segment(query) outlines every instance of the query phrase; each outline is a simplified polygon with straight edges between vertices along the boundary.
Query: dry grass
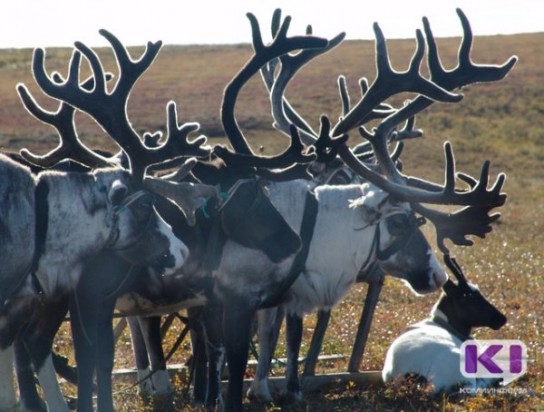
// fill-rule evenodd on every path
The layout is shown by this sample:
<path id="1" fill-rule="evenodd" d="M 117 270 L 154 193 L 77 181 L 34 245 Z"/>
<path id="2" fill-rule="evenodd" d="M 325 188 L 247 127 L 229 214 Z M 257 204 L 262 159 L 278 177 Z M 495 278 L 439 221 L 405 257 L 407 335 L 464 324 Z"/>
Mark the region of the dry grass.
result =
<path id="1" fill-rule="evenodd" d="M 365 410 L 393 411 L 432 410 L 456 411 L 467 410 L 543 410 L 544 368 L 543 349 L 544 289 L 542 239 L 544 228 L 544 149 L 544 61 L 541 51 L 544 34 L 477 38 L 473 54 L 478 62 L 501 63 L 514 53 L 521 59 L 508 78 L 499 83 L 467 87 L 464 101 L 456 105 L 436 105 L 418 118 L 418 126 L 426 130 L 426 138 L 410 143 L 403 157 L 408 172 L 439 181 L 442 177 L 442 143 L 446 138 L 453 142 L 461 169 L 477 175 L 482 160 L 492 159 L 492 172 L 504 171 L 509 175 L 505 189 L 509 196 L 507 204 L 501 209 L 502 216 L 493 233 L 470 248 L 452 247 L 452 252 L 462 264 L 470 280 L 479 284 L 484 293 L 508 316 L 508 324 L 498 332 L 482 330 L 477 333 L 478 338 L 521 339 L 529 348 L 528 374 L 508 387 L 526 392 L 522 395 L 483 395 L 472 397 L 452 396 L 432 399 L 417 384 L 376 388 L 339 387 L 333 392 L 315 394 L 307 397 L 307 403 L 292 410 L 330 411 Z M 248 46 L 216 47 L 167 47 L 135 89 L 129 105 L 130 118 L 139 130 L 164 129 L 164 108 L 169 99 L 177 101 L 181 121 L 200 121 L 203 133 L 221 139 L 219 112 L 222 89 L 251 52 Z M 361 76 L 374 77 L 373 46 L 371 42 L 346 42 L 336 51 L 320 58 L 297 76 L 287 93 L 295 107 L 316 125 L 320 113 L 338 116 L 339 106 L 335 83 L 337 74 L 346 73 L 352 93 L 356 93 L 356 81 Z M 22 108 L 13 87 L 18 82 L 25 82 L 38 95 L 30 73 L 31 52 L 27 50 L 5 50 L 0 52 L 0 149 L 13 150 L 27 145 L 40 152 L 55 146 L 55 132 L 32 119 Z M 362 369 L 380 369 L 389 343 L 409 324 L 426 317 L 437 296 L 416 297 L 399 281 L 388 279 L 378 305 Z M 286 145 L 285 139 L 270 131 L 269 109 L 263 88 L 256 79 L 242 92 L 237 111 L 238 119 L 254 144 L 264 145 L 268 154 Z M 332 323 L 324 345 L 324 352 L 350 354 L 366 286 L 358 284 L 334 313 Z M 177 382 L 178 394 L 168 405 L 143 406 L 132 388 L 115 396 L 119 411 L 150 410 L 196 410 L 188 405 L 183 382 Z M 394 41 L 389 45 L 394 66 L 404 70 L 413 50 L 413 41 Z M 78 122 L 81 135 L 94 146 L 111 146 L 92 122 L 82 117 Z M 458 39 L 442 39 L 439 43 L 444 63 L 450 67 L 454 64 Z M 48 51 L 47 68 L 65 71 L 69 50 Z M 132 366 L 129 339 L 124 336 L 117 349 L 116 366 Z M 347 370 L 344 361 L 319 366 L 318 374 Z M 70 336 L 65 330 L 57 342 L 58 349 L 70 353 Z M 187 346 L 175 356 L 174 362 L 182 362 L 189 351 Z M 305 327 L 305 336 L 311 336 L 314 319 L 310 317 Z M 279 406 L 250 406 L 251 410 L 280 410 Z M 40 101 L 50 109 L 55 104 L 40 96 Z M 106 57 L 112 63 L 109 51 L 100 51 Z M 174 332 L 166 340 L 170 346 L 174 339 Z M 432 228 L 427 228 L 428 238 L 433 239 Z"/>

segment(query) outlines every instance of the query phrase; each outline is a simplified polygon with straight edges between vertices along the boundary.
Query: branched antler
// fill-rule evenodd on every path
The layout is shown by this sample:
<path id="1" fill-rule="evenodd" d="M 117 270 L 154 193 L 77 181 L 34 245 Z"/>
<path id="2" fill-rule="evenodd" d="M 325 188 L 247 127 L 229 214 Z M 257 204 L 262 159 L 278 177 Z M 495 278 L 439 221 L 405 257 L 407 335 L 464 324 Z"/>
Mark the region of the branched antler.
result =
<path id="1" fill-rule="evenodd" d="M 328 52 L 340 44 L 345 39 L 345 33 L 340 33 L 328 42 L 325 47 L 315 48 L 306 48 L 294 55 L 286 53 L 270 61 L 261 68 L 261 75 L 266 86 L 269 91 L 273 118 L 275 122 L 274 126 L 287 135 L 291 135 L 290 127 L 293 123 L 299 130 L 301 137 L 305 144 L 310 145 L 314 143 L 317 139 L 317 134 L 313 131 L 311 127 L 293 108 L 284 96 L 287 85 L 300 69 L 313 59 L 323 54 Z M 281 19 L 281 9 L 276 9 L 273 15 L 271 27 L 272 35 L 275 39 L 279 30 Z M 307 37 L 312 35 L 312 27 L 308 26 L 306 32 Z M 279 72 L 276 74 L 277 67 L 279 67 Z"/>
<path id="2" fill-rule="evenodd" d="M 328 47 L 328 40 L 310 35 L 304 36 L 287 37 L 287 33 L 291 20 L 288 15 L 275 31 L 275 36 L 272 42 L 268 45 L 264 45 L 261 34 L 258 22 L 253 14 L 249 13 L 247 15 L 251 25 L 252 30 L 254 54 L 240 71 L 225 88 L 221 112 L 221 119 L 226 134 L 236 152 L 248 155 L 254 155 L 238 125 L 235 118 L 234 111 L 235 105 L 239 92 L 246 82 L 264 66 L 268 62 L 296 50 L 306 49 L 321 48 Z"/>
<path id="3" fill-rule="evenodd" d="M 141 181 L 149 165 L 157 164 L 178 156 L 201 156 L 210 151 L 201 147 L 206 140 L 202 135 L 192 142 L 187 141 L 189 135 L 199 129 L 198 123 L 186 123 L 180 127 L 177 121 L 175 103 L 169 103 L 167 110 L 168 133 L 164 142 L 156 148 L 147 147 L 140 136 L 133 128 L 128 118 L 126 107 L 131 92 L 136 82 L 154 61 L 161 47 L 161 42 L 148 42 L 146 49 L 138 60 L 133 60 L 126 49 L 116 37 L 106 30 L 100 30 L 100 34 L 110 42 L 118 64 L 119 72 L 118 80 L 112 90 L 108 90 L 105 71 L 96 53 L 81 42 L 74 43 L 76 48 L 70 61 L 68 75 L 65 81 L 61 83 L 55 81 L 45 71 L 45 51 L 41 49 L 34 50 L 33 70 L 36 81 L 45 93 L 89 114 L 119 145 L 126 153 L 130 159 L 131 171 L 136 181 Z M 80 87 L 79 76 L 82 54 L 89 63 L 95 84 L 93 90 L 86 90 Z"/>
<path id="4" fill-rule="evenodd" d="M 481 206 L 483 207 L 468 206 L 454 212 L 450 213 L 439 212 L 417 204 L 412 206 L 415 211 L 423 215 L 431 221 L 436 229 L 437 247 L 444 253 L 449 253 L 449 249 L 445 246 L 444 241 L 449 238 L 455 245 L 469 246 L 473 245 L 473 241 L 466 236 L 473 235 L 483 239 L 492 229 L 491 224 L 497 221 L 500 217 L 500 213 L 489 214 L 496 206 Z"/>
<path id="5" fill-rule="evenodd" d="M 435 101 L 450 102 L 457 102 L 463 99 L 461 95 L 454 94 L 425 78 L 420 73 L 420 68 L 424 53 L 424 40 L 421 31 L 416 31 L 417 46 L 408 69 L 404 72 L 397 72 L 391 66 L 384 35 L 376 22 L 374 28 L 376 39 L 376 77 L 374 81 L 358 102 L 335 126 L 332 132 L 332 136 L 339 136 L 367 121 L 375 108 L 393 95 L 404 92 L 418 93 Z"/>
<path id="6" fill-rule="evenodd" d="M 29 162 L 45 168 L 50 167 L 59 162 L 65 159 L 71 159 L 92 167 L 101 167 L 111 165 L 115 163 L 114 159 L 104 157 L 95 152 L 90 150 L 85 146 L 80 141 L 76 131 L 74 115 L 76 110 L 71 106 L 61 101 L 56 112 L 47 111 L 38 104 L 25 85 L 20 83 L 17 86 L 18 93 L 25 108 L 35 117 L 39 120 L 54 127 L 57 131 L 59 135 L 59 144 L 55 149 L 44 155 L 36 155 L 32 153 L 27 149 L 21 149 L 20 153 L 23 158 Z M 80 85 L 85 90 L 91 90 L 94 86 L 94 78 L 89 78 Z M 60 84 L 63 80 L 58 73 L 54 73 L 53 78 Z M 112 79 L 112 75 L 108 73 L 106 76 L 106 80 Z"/>
<path id="7" fill-rule="evenodd" d="M 489 161 L 483 164 L 479 179 L 456 172 L 453 151 L 449 142 L 444 147 L 446 161 L 444 183 L 440 185 L 400 173 L 387 149 L 389 142 L 400 139 L 419 136 L 421 132 L 413 128 L 414 116 L 436 101 L 457 102 L 462 96 L 451 94 L 452 90 L 473 83 L 503 79 L 518 59 L 514 56 L 501 66 L 474 64 L 470 58 L 472 35 L 468 21 L 462 12 L 458 10 L 464 34 L 459 53 L 459 63 L 456 69 L 447 72 L 440 63 L 436 47 L 428 21 L 424 19 L 426 39 L 429 49 L 429 66 L 432 79 L 426 79 L 418 72 L 423 56 L 423 36 L 417 31 L 417 47 L 407 71 L 400 73 L 394 71 L 390 65 L 384 38 L 379 26 L 375 25 L 377 77 L 370 87 L 365 80 L 360 81 L 362 97 L 355 106 L 351 106 L 344 79 L 339 78 L 339 86 L 343 116 L 328 135 L 321 133 L 317 153 L 325 148 L 338 155 L 364 179 L 378 186 L 399 200 L 411 202 L 420 213 L 428 217 L 436 225 L 439 247 L 445 251 L 444 239 L 448 238 L 457 244 L 466 245 L 472 243 L 465 237 L 469 235 L 484 236 L 490 229 L 490 224 L 497 220 L 498 214 L 489 215 L 491 210 L 504 204 L 507 196 L 501 192 L 506 176 L 501 173 L 489 188 Z M 345 135 L 356 126 L 367 141 L 382 172 L 378 173 L 357 158 L 347 145 Z M 390 97 L 401 92 L 414 92 L 417 96 L 398 109 L 383 105 L 383 117 L 378 126 L 370 131 L 363 126 L 372 119 L 379 119 L 380 106 Z M 416 203 L 446 204 L 468 206 L 456 212 L 447 214 L 422 207 Z M 457 189 L 457 178 L 469 183 L 470 189 Z M 397 130 L 398 125 L 406 121 L 405 129 Z"/>

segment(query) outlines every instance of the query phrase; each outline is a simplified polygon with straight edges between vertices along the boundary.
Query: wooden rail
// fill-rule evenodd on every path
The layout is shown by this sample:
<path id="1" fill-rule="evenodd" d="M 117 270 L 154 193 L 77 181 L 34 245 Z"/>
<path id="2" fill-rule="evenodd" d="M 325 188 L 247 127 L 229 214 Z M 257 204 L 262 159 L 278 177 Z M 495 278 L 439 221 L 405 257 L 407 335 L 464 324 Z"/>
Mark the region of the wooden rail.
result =
<path id="1" fill-rule="evenodd" d="M 312 376 L 301 376 L 301 387 L 303 392 L 307 392 L 325 391 L 344 386 L 363 388 L 370 386 L 379 386 L 383 384 L 381 376 L 381 371 L 364 371 L 351 373 L 349 372 L 342 373 L 320 374 Z M 113 372 L 113 381 L 133 385 L 137 380 L 136 371 L 132 369 L 120 369 Z M 187 379 L 189 375 L 189 370 L 184 364 L 171 364 L 167 368 L 170 374 L 171 378 L 176 377 L 183 381 Z M 269 377 L 270 389 L 272 393 L 280 393 L 285 387 L 285 379 L 281 377 Z M 325 360 L 344 358 L 342 355 L 330 355 L 319 358 Z M 247 391 L 252 382 L 251 378 L 244 381 L 244 391 Z M 227 381 L 223 381 L 223 389 L 226 390 Z M 255 362 L 250 362 L 249 367 L 255 367 Z"/>

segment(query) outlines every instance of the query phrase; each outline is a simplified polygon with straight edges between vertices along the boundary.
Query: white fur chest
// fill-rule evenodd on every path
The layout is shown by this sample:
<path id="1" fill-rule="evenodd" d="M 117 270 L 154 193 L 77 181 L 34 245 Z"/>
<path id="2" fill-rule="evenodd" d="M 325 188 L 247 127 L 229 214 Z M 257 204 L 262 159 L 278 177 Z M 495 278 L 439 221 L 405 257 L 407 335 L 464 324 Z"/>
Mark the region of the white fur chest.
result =
<path id="1" fill-rule="evenodd" d="M 310 312 L 318 308 L 329 308 L 337 304 L 345 295 L 348 291 L 350 286 L 355 282 L 360 269 L 369 256 L 374 232 L 374 227 L 368 227 L 363 230 L 357 230 L 366 225 L 358 211 L 349 207 L 350 200 L 356 199 L 362 195 L 361 188 L 358 184 L 347 186 L 321 186 L 315 190 L 319 203 L 319 208 L 304 271 L 297 279 L 289 291 L 288 299 L 284 306 L 288 312 L 302 314 Z M 283 215 L 289 212 L 278 203 L 278 208 Z M 302 215 L 302 206 L 297 214 Z"/>

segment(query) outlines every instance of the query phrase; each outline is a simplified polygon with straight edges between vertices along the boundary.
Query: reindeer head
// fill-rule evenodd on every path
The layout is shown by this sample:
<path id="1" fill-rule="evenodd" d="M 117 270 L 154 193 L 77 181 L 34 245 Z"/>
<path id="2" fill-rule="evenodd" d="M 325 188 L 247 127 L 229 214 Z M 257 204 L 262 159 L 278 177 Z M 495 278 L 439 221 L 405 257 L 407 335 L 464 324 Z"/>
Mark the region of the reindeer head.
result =
<path id="1" fill-rule="evenodd" d="M 457 285 L 452 280 L 448 280 L 443 287 L 443 294 L 433 310 L 434 317 L 439 310 L 446 317 L 449 324 L 462 335 L 469 336 L 471 329 L 478 327 L 488 327 L 498 331 L 507 321 L 506 317 L 482 295 L 477 286 L 468 282 L 456 260 L 445 254 L 444 259 L 446 264 L 457 280 Z"/>
<path id="2" fill-rule="evenodd" d="M 133 182 L 128 172 L 116 169 L 102 168 L 92 171 L 99 193 L 100 207 L 105 213 L 106 225 L 106 238 L 104 247 L 111 250 L 124 259 L 135 264 L 148 266 L 157 273 L 172 274 L 186 261 L 189 251 L 185 244 L 174 236 L 171 228 L 156 211 L 154 205 L 154 195 L 148 190 L 133 190 Z"/>
<path id="3" fill-rule="evenodd" d="M 27 110 L 38 119 L 57 128 L 61 142 L 57 148 L 43 156 L 37 156 L 24 149 L 20 153 L 25 159 L 42 167 L 49 167 L 67 159 L 74 160 L 98 171 L 94 172 L 96 189 L 102 192 L 104 207 L 108 209 L 103 223 L 110 230 L 103 246 L 111 249 L 134 263 L 151 266 L 160 271 L 170 273 L 181 267 L 189 253 L 186 245 L 174 235 L 171 229 L 157 213 L 153 205 L 153 197 L 146 187 L 147 180 L 146 173 L 148 167 L 177 157 L 199 155 L 209 152 L 202 148 L 205 138 L 201 137 L 192 142 L 186 140 L 188 135 L 198 129 L 198 124 L 190 123 L 178 126 L 175 104 L 170 103 L 167 108 L 167 136 L 164 142 L 157 147 L 148 147 L 141 136 L 133 129 L 126 110 L 129 96 L 136 82 L 152 63 L 160 49 L 161 43 L 149 43 L 142 56 L 136 61 L 132 59 L 127 50 L 114 35 L 102 29 L 101 34 L 111 43 L 120 72 L 115 86 L 109 91 L 108 82 L 112 76 L 105 72 L 101 62 L 96 53 L 82 43 L 76 42 L 66 79 L 57 73 L 47 74 L 45 67 L 45 50 L 35 49 L 33 59 L 33 72 L 36 82 L 46 94 L 60 101 L 57 112 L 49 112 L 40 107 L 24 85 L 18 85 L 17 90 Z M 128 163 L 123 173 L 118 155 L 108 157 L 86 147 L 78 137 L 74 122 L 75 109 L 88 113 L 113 139 L 125 152 Z M 89 64 L 93 75 L 87 80 L 80 80 L 80 66 L 85 59 Z"/>
<path id="4" fill-rule="evenodd" d="M 354 227 L 355 231 L 372 230 L 373 236 L 370 253 L 366 265 L 361 269 L 364 274 L 377 266 L 390 275 L 405 280 L 415 293 L 423 294 L 436 291 L 446 282 L 447 277 L 419 228 L 426 222 L 423 218 L 417 217 L 408 203 L 395 202 L 389 194 L 370 184 L 366 183 L 362 185 L 363 195 L 359 198 L 352 201 L 350 205 L 360 217 L 360 227 Z"/>

